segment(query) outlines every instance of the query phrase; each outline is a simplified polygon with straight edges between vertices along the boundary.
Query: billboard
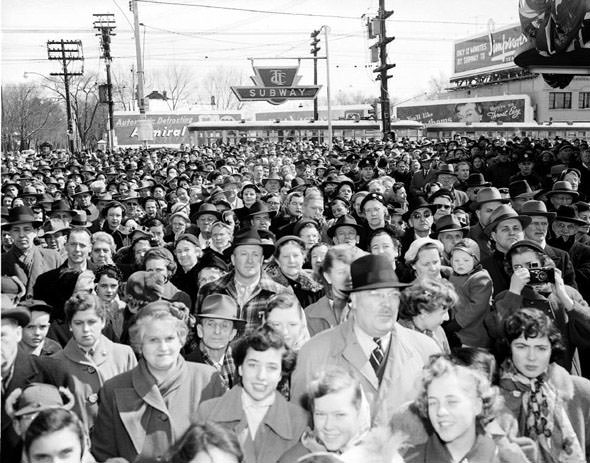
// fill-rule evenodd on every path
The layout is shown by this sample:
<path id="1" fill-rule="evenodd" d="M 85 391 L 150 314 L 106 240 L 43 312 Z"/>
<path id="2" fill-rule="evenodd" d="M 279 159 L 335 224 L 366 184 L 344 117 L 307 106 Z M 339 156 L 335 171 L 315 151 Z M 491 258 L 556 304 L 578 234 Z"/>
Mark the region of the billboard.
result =
<path id="1" fill-rule="evenodd" d="M 513 61 L 515 53 L 519 47 L 527 42 L 526 37 L 522 34 L 520 25 L 513 25 L 497 31 L 490 31 L 486 34 L 482 34 L 472 38 L 459 40 L 454 45 L 454 69 L 455 77 L 461 77 L 497 71 L 503 69 L 511 68 L 516 66 Z"/>
<path id="2" fill-rule="evenodd" d="M 187 113 L 177 114 L 165 113 L 147 114 L 146 118 L 152 120 L 153 130 L 153 139 L 149 145 L 179 145 L 183 143 L 188 143 L 189 139 L 187 126 L 194 122 L 219 121 L 237 121 L 241 120 L 241 114 L 236 112 L 228 112 L 215 114 L 203 113 Z M 139 137 L 140 126 L 139 122 L 141 118 L 139 114 L 121 113 L 115 113 L 114 117 L 115 135 L 118 146 L 132 146 L 141 144 Z"/>
<path id="3" fill-rule="evenodd" d="M 412 120 L 423 123 L 466 122 L 527 122 L 532 120 L 532 109 L 530 105 L 530 97 L 523 95 L 518 97 L 514 96 L 449 100 L 442 100 L 429 102 L 417 105 L 397 106 L 397 119 Z"/>

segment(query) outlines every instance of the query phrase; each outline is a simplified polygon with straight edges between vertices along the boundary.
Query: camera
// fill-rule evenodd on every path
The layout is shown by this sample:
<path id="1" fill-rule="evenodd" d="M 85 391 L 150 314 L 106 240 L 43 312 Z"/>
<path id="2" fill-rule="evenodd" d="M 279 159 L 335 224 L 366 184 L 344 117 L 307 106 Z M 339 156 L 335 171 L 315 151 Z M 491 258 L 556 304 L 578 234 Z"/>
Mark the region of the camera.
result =
<path id="1" fill-rule="evenodd" d="M 555 273 L 554 268 L 535 268 L 533 269 L 529 269 L 529 273 L 530 277 L 529 284 L 551 283 L 555 283 Z"/>

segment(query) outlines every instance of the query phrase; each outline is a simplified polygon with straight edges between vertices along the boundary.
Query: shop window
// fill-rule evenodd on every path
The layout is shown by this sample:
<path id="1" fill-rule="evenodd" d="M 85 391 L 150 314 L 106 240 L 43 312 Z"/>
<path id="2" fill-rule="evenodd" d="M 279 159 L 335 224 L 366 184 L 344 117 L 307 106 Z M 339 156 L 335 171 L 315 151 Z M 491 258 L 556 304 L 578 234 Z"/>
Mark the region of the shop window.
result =
<path id="1" fill-rule="evenodd" d="M 579 109 L 590 109 L 590 92 L 580 92 L 579 95 L 579 103 L 578 105 Z"/>
<path id="2" fill-rule="evenodd" d="M 572 96 L 571 92 L 549 92 L 549 109 L 571 109 L 571 96 Z"/>

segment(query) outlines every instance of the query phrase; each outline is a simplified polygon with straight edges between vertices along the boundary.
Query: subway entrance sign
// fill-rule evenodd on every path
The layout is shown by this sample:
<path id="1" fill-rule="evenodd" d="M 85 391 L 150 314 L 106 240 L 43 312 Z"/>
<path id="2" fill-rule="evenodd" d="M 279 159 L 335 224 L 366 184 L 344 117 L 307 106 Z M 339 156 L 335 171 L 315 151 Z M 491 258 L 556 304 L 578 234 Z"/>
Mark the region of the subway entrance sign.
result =
<path id="1" fill-rule="evenodd" d="M 242 86 L 239 87 L 233 86 L 231 88 L 238 100 L 243 101 L 264 101 L 281 99 L 282 100 L 291 100 L 314 99 L 322 86 L 311 86 L 280 86 L 272 87 Z"/>

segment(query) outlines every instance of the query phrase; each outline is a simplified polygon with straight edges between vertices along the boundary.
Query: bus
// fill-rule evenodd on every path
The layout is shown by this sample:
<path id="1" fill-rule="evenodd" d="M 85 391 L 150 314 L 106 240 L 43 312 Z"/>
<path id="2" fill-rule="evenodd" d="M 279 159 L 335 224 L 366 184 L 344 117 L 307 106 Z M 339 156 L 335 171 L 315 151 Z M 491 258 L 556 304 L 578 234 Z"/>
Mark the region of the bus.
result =
<path id="1" fill-rule="evenodd" d="M 290 141 L 295 142 L 307 140 L 322 143 L 327 142 L 328 136 L 328 122 L 319 120 L 289 121 L 282 120 L 266 121 L 223 121 L 195 122 L 187 125 L 189 140 L 192 145 L 209 145 L 213 143 L 236 144 L 252 141 L 268 141 L 273 143 Z M 382 139 L 381 126 L 380 121 L 356 119 L 358 120 L 337 120 L 332 122 L 332 131 L 334 139 Z M 391 127 L 397 137 L 406 137 L 413 140 L 419 139 L 423 134 L 423 125 L 414 121 L 395 121 Z"/>
<path id="2" fill-rule="evenodd" d="M 540 124 L 533 122 L 518 122 L 508 123 L 504 122 L 484 123 L 446 122 L 448 123 L 439 123 L 427 124 L 425 128 L 426 137 L 444 140 L 450 140 L 456 137 L 467 137 L 473 139 L 477 139 L 482 136 L 489 138 L 497 138 L 528 137 L 534 139 L 554 139 L 557 137 L 565 139 L 590 139 L 590 122 L 555 122 Z"/>

